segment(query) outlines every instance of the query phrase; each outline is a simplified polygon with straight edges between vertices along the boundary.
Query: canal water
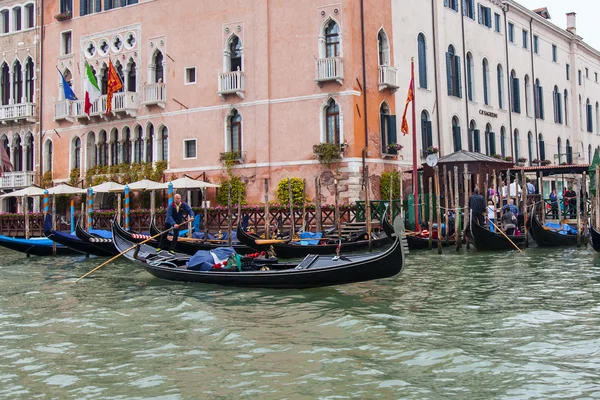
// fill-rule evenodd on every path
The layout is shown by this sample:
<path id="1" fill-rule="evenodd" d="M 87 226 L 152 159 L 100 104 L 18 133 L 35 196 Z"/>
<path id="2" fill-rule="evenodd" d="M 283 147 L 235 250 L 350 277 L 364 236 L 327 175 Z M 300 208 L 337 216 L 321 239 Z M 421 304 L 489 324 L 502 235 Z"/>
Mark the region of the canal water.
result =
<path id="1" fill-rule="evenodd" d="M 412 252 L 404 272 L 395 278 L 337 287 L 308 290 L 273 290 L 235 289 L 160 281 L 125 261 L 111 264 L 77 285 L 71 282 L 105 259 L 30 257 L 0 249 L 0 398 L 15 399 L 53 398 L 102 399 L 343 399 L 347 398 L 366 399 L 501 399 L 600 398 L 600 258 L 589 249 L 529 250 L 523 255 L 513 252 L 487 254 L 468 252 L 439 256 L 433 252 Z"/>

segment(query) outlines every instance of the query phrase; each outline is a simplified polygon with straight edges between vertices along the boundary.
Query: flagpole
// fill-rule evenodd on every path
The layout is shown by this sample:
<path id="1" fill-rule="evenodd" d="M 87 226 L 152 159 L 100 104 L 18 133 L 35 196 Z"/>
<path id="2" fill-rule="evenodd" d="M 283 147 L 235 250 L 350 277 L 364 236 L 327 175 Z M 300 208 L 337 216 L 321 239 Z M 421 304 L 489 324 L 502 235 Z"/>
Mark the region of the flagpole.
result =
<path id="1" fill-rule="evenodd" d="M 420 227 L 418 209 L 419 202 L 418 193 L 418 183 L 417 160 L 417 148 L 416 117 L 416 109 L 415 105 L 416 99 L 414 87 L 414 57 L 411 57 L 411 68 L 412 102 L 412 131 L 413 135 L 412 148 L 412 168 L 413 190 L 414 203 L 415 223 L 415 231 L 421 231 Z"/>

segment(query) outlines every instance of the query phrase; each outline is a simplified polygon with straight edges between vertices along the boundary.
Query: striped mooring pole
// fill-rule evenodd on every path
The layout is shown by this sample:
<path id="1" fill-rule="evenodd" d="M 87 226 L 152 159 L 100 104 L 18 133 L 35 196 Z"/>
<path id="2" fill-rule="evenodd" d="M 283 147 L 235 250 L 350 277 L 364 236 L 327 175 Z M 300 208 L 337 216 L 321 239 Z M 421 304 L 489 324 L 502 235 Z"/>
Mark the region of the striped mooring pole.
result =
<path id="1" fill-rule="evenodd" d="M 49 194 L 47 189 L 44 190 L 43 199 L 43 205 L 44 219 L 46 216 L 49 212 Z"/>
<path id="2" fill-rule="evenodd" d="M 124 189 L 124 229 L 129 231 L 130 227 L 130 218 L 129 214 L 130 208 L 130 192 L 129 187 L 127 184 Z"/>
<path id="3" fill-rule="evenodd" d="M 173 198 L 174 194 L 173 195 L 174 189 L 173 191 L 173 186 L 172 182 L 169 182 L 168 187 L 168 206 L 171 206 L 173 202 Z"/>
<path id="4" fill-rule="evenodd" d="M 92 231 L 93 225 L 93 220 L 92 216 L 93 210 L 93 190 L 90 186 L 90 188 L 88 188 L 88 195 L 87 193 L 88 199 L 88 211 L 87 209 L 88 215 L 88 232 Z"/>
<path id="5" fill-rule="evenodd" d="M 75 232 L 75 207 L 74 200 L 71 200 L 70 205 L 70 218 L 71 228 L 71 232 Z"/>

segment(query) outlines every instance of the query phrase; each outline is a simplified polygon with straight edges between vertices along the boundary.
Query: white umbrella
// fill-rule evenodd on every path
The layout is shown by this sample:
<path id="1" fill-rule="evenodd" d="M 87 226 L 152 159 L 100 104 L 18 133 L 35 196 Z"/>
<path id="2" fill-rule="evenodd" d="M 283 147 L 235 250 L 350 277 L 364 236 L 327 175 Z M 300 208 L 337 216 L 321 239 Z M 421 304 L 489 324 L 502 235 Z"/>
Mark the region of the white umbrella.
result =
<path id="1" fill-rule="evenodd" d="M 29 187 L 12 192 L 8 193 L 6 193 L 0 196 L 1 198 L 14 197 L 22 197 L 26 196 L 28 197 L 43 196 L 44 194 L 44 189 L 40 188 L 36 186 L 29 186 Z"/>
<path id="2" fill-rule="evenodd" d="M 118 184 L 120 183 L 110 182 L 106 182 L 95 186 L 92 186 L 93 193 L 105 193 L 112 192 L 116 191 L 121 192 L 124 190 L 124 185 Z"/>
<path id="3" fill-rule="evenodd" d="M 139 181 L 128 184 L 130 191 L 150 191 L 168 189 L 167 184 L 153 181 L 146 179 L 144 179 Z M 120 190 L 109 190 L 112 192 L 119 191 L 123 191 L 124 189 Z"/>
<path id="4" fill-rule="evenodd" d="M 57 186 L 48 189 L 48 193 L 51 195 L 62 195 L 79 194 L 83 194 L 87 193 L 87 189 L 77 188 L 63 183 Z"/>
<path id="5" fill-rule="evenodd" d="M 174 189 L 192 189 L 213 188 L 217 188 L 221 186 L 219 185 L 197 180 L 185 176 L 185 177 L 180 178 L 173 181 L 171 183 Z"/>

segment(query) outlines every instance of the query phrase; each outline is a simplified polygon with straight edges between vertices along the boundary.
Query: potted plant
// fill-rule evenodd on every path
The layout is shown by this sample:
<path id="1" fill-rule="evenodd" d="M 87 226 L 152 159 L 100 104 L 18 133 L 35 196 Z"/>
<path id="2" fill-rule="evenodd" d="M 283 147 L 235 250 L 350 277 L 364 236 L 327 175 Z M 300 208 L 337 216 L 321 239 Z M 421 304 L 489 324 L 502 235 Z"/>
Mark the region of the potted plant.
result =
<path id="1" fill-rule="evenodd" d="M 524 165 L 527 161 L 527 158 L 523 157 L 519 157 L 518 160 L 517 160 L 520 165 Z"/>
<path id="2" fill-rule="evenodd" d="M 509 162 L 513 162 L 514 158 L 511 156 L 505 156 L 507 157 L 503 157 L 502 160 L 505 161 Z"/>
<path id="3" fill-rule="evenodd" d="M 535 165 L 539 165 L 541 162 L 541 160 L 536 158 L 537 159 L 532 160 L 532 164 Z"/>
<path id="4" fill-rule="evenodd" d="M 541 161 L 541 165 L 545 165 L 544 166 L 552 164 L 551 163 L 551 161 L 547 159 Z"/>
<path id="5" fill-rule="evenodd" d="M 438 148 L 433 146 L 429 146 L 427 149 L 427 153 L 430 154 L 435 154 L 439 152 L 439 150 Z"/>
<path id="6" fill-rule="evenodd" d="M 72 12 L 70 11 L 65 11 L 67 12 L 60 13 L 54 16 L 57 21 L 61 21 L 70 20 L 72 17 Z"/>
<path id="7" fill-rule="evenodd" d="M 390 143 L 390 144 L 386 146 L 386 154 L 389 155 L 395 155 L 404 148 L 403 147 L 403 146 L 397 143 Z"/>
<path id="8" fill-rule="evenodd" d="M 498 160 L 502 160 L 503 158 L 504 157 L 500 154 L 493 154 L 492 157 L 498 159 Z"/>
<path id="9" fill-rule="evenodd" d="M 343 155 L 343 151 L 346 147 L 345 143 L 341 145 L 334 143 L 320 143 L 313 146 L 313 152 L 319 161 L 320 162 L 326 164 L 329 168 L 332 162 L 340 161 Z"/>

